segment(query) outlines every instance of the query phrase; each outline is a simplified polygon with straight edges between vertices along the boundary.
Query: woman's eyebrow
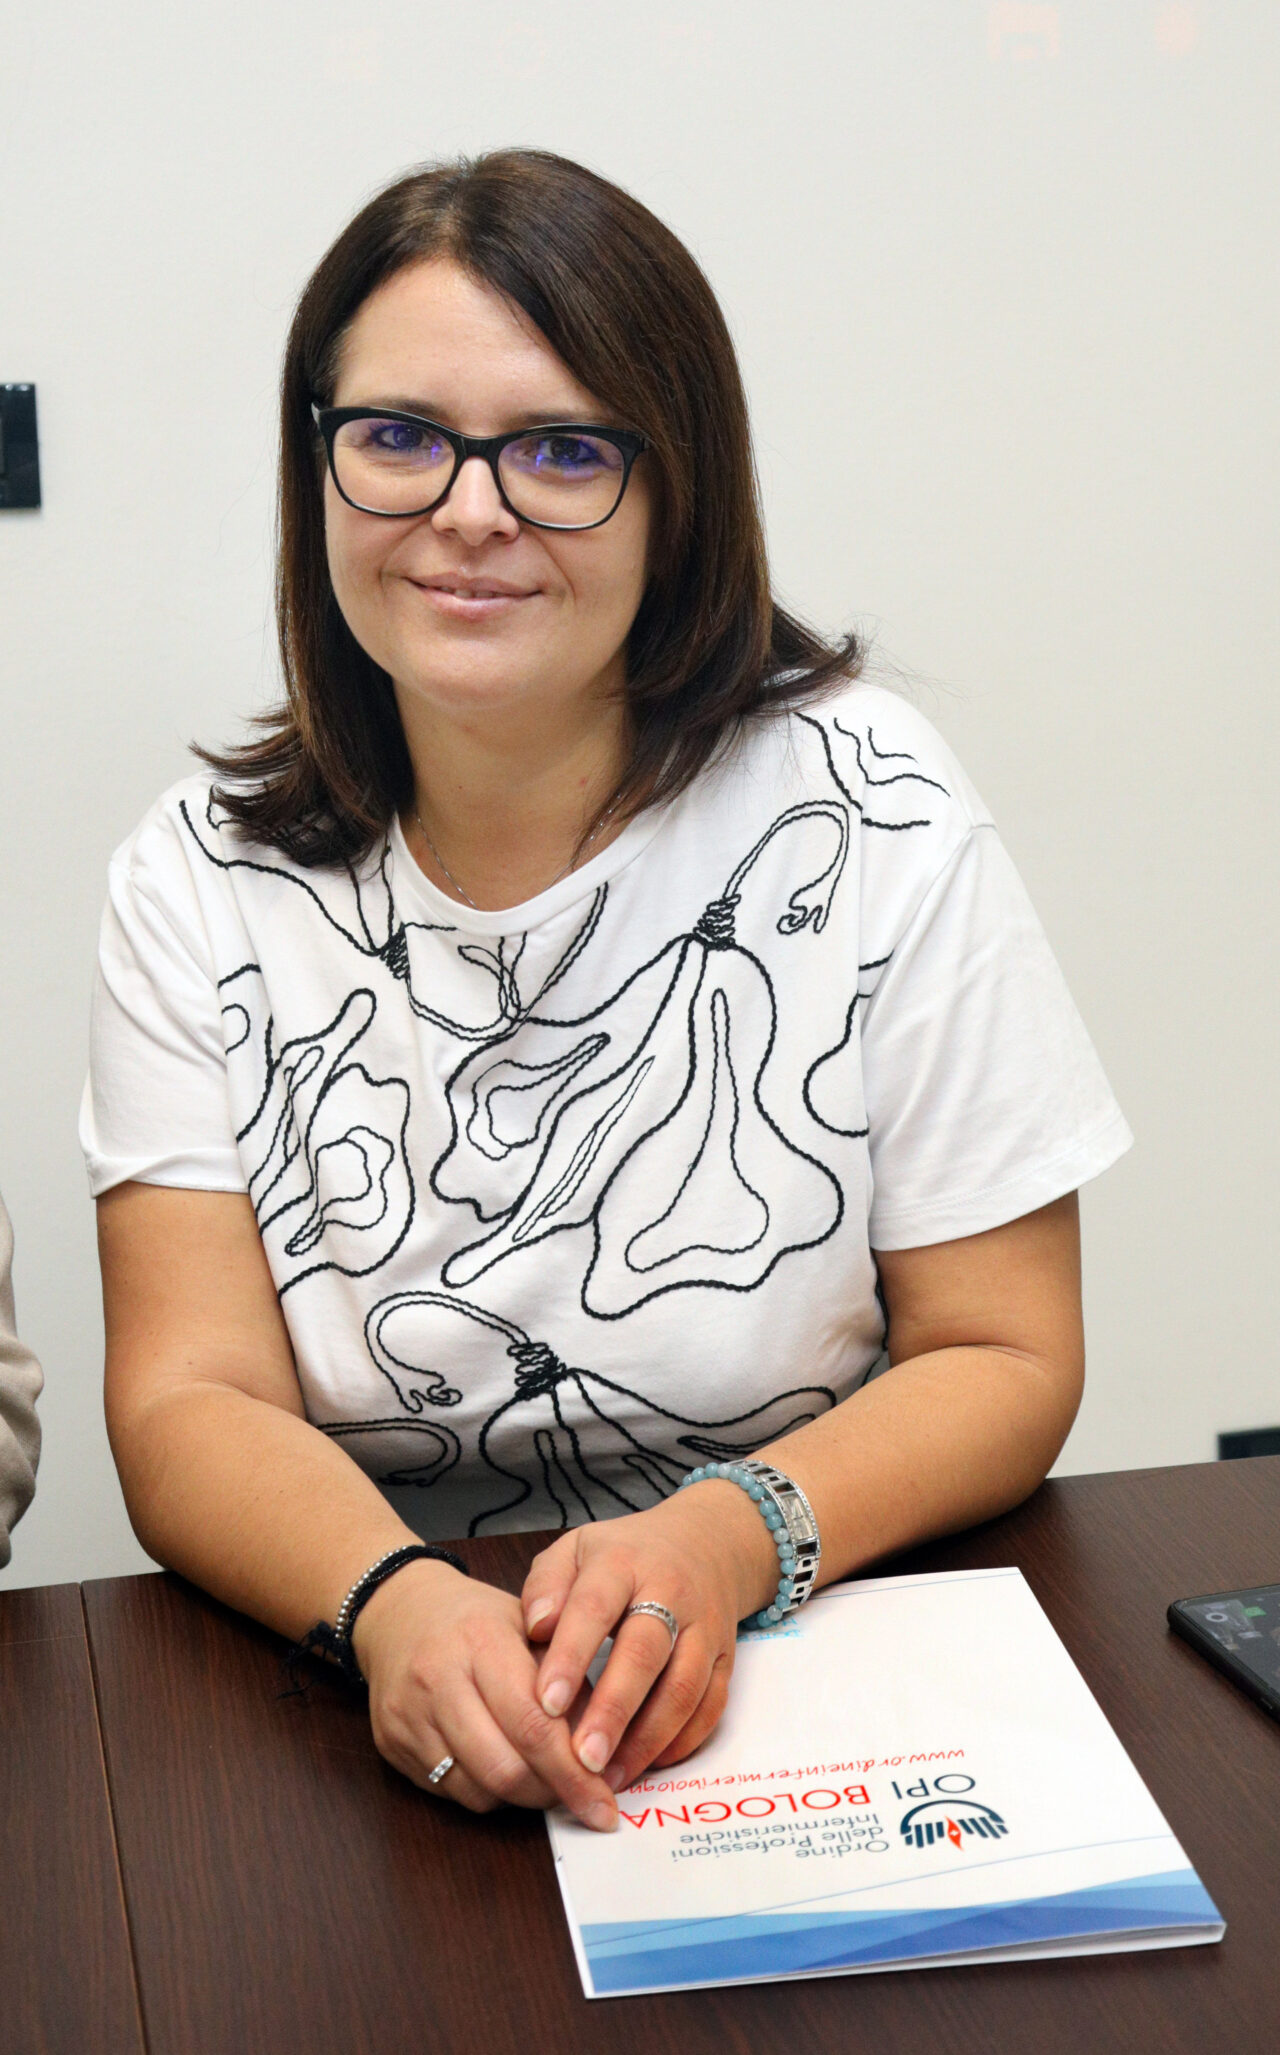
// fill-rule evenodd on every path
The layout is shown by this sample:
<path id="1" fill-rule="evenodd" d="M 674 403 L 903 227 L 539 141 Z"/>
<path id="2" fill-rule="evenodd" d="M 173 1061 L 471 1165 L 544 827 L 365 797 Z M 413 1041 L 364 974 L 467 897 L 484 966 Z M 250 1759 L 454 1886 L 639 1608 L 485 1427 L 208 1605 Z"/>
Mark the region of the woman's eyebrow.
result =
<path id="1" fill-rule="evenodd" d="M 380 394 L 368 399 L 347 403 L 394 412 L 412 413 L 450 428 L 456 425 L 448 413 L 433 401 L 412 396 Z M 537 426 L 559 426 L 574 423 L 585 425 L 604 425 L 593 420 L 592 411 L 562 407 L 522 410 L 507 417 L 507 430 L 520 430 Z"/>

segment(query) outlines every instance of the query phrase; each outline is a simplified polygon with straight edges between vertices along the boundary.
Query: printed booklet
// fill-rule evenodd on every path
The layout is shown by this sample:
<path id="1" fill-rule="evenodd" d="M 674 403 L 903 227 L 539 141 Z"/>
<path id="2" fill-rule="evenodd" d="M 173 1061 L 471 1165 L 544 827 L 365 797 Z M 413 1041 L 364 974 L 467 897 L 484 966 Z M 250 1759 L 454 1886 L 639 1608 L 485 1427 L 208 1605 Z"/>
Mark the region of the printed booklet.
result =
<path id="1" fill-rule="evenodd" d="M 759 1980 L 1184 1945 L 1222 1939 L 1222 1919 L 1019 1571 L 1014 1568 L 849 1581 L 831 1586 L 774 1629 L 741 1635 L 728 1711 L 716 1733 L 688 1763 L 647 1775 L 620 1795 L 621 1825 L 613 1835 L 592 1834 L 562 1809 L 547 1816 L 553 1853 L 586 1995 L 598 1997 Z"/>

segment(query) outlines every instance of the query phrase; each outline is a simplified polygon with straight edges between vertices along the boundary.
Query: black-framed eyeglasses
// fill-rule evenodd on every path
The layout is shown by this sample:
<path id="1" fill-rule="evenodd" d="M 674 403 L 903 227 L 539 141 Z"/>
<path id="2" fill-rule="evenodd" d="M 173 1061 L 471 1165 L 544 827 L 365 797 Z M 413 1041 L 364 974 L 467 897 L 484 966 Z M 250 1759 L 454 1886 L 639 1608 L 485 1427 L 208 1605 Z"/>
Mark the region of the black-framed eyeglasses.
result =
<path id="1" fill-rule="evenodd" d="M 464 461 L 477 457 L 488 464 L 504 507 L 523 522 L 544 529 L 583 530 L 601 526 L 617 511 L 635 460 L 648 446 L 644 437 L 627 430 L 572 423 L 547 424 L 487 438 L 470 437 L 410 412 L 357 407 L 312 408 L 337 492 L 354 509 L 391 519 L 425 515 L 446 498 Z"/>

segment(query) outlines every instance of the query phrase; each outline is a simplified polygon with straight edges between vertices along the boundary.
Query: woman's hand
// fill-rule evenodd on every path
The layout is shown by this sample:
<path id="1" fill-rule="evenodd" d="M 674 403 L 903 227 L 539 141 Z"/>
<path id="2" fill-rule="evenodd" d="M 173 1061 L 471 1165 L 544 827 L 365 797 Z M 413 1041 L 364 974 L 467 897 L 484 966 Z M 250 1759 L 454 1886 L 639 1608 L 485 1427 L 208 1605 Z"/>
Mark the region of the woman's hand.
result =
<path id="1" fill-rule="evenodd" d="M 607 1635 L 616 1637 L 605 1668 L 576 1722 L 572 1747 L 586 1769 L 604 1772 L 613 1791 L 633 1782 L 648 1766 L 672 1763 L 692 1753 L 717 1725 L 726 1703 L 739 1619 L 769 1602 L 778 1582 L 776 1549 L 753 1503 L 736 1485 L 709 1479 L 644 1512 L 573 1529 L 536 1557 L 522 1592 L 524 1627 L 530 1639 L 550 1642 L 539 1669 L 538 1692 L 544 1712 L 555 1717 L 575 1706 L 590 1664 Z M 651 1614 L 626 1618 L 629 1606 L 645 1601 L 658 1603 L 674 1615 L 681 1629 L 674 1649 L 665 1623 Z"/>
<path id="2" fill-rule="evenodd" d="M 455 1764 L 433 1790 L 476 1812 L 489 1811 L 502 1802 L 538 1808 L 564 1803 L 588 1826 L 604 1832 L 618 1825 L 613 1793 L 602 1777 L 585 1768 L 573 1750 L 569 1720 L 547 1714 L 539 1702 L 537 1663 L 526 1638 L 520 1601 L 437 1561 L 421 1560 L 405 1566 L 376 1591 L 357 1618 L 352 1637 L 358 1663 L 369 1682 L 371 1723 L 376 1744 L 386 1760 L 417 1784 L 425 1787 L 431 1769 L 450 1754 Z"/>

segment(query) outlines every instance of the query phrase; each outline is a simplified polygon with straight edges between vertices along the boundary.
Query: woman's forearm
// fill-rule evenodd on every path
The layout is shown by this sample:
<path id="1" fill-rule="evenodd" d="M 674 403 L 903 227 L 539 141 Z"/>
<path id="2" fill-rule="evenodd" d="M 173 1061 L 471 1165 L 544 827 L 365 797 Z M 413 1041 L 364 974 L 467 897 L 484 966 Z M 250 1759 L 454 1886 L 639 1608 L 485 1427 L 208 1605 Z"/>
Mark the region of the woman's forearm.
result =
<path id="1" fill-rule="evenodd" d="M 236 1389 L 211 1382 L 185 1384 L 155 1398 L 112 1437 L 131 1519 L 147 1552 L 226 1602 L 295 1639 L 319 1618 L 332 1619 L 346 1589 L 380 1554 L 418 1539 L 344 1450 L 303 1419 Z M 1077 1397 L 1043 1366 L 1001 1348 L 952 1347 L 900 1364 L 819 1419 L 759 1451 L 802 1486 L 814 1507 L 822 1537 L 821 1584 L 847 1575 L 915 1543 L 972 1525 L 1019 1504 L 1047 1473 L 1071 1424 Z M 772 1596 L 777 1577 L 772 1545 L 727 1484 L 725 1514 L 756 1561 L 762 1606 Z"/>
<path id="2" fill-rule="evenodd" d="M 148 1553 L 224 1601 L 295 1640 L 320 1618 L 332 1621 L 347 1589 L 380 1555 L 418 1539 L 344 1450 L 301 1417 L 228 1385 L 196 1380 L 156 1394 L 122 1420 L 112 1421 L 112 1444 L 135 1532 Z"/>
<path id="3" fill-rule="evenodd" d="M 1040 1483 L 1058 1454 L 1079 1406 L 1084 1370 L 1077 1201 L 1072 1192 L 1028 1214 L 967 1238 L 877 1255 L 893 1366 L 826 1415 L 774 1444 L 768 1455 L 810 1495 L 822 1534 L 822 1583 L 853 1572 L 906 1547 L 993 1517 L 1019 1503 Z"/>
<path id="4" fill-rule="evenodd" d="M 831 1582 L 913 1544 L 976 1524 L 1018 1504 L 1041 1482 L 1060 1450 L 1078 1405 L 1079 1379 L 1000 1347 L 947 1347 L 902 1363 L 864 1386 L 829 1413 L 759 1452 L 802 1486 L 814 1508 L 822 1539 L 821 1583 Z"/>
<path id="5" fill-rule="evenodd" d="M 307 1421 L 287 1329 L 248 1195 L 126 1182 L 97 1201 L 106 1333 L 106 1412 L 108 1431 L 135 1532 L 151 1554 L 226 1602 L 296 1639 L 319 1619 L 332 1621 L 346 1591 L 377 1557 L 416 1538 L 344 1449 Z M 416 1576 L 440 1568 L 423 1563 Z"/>

